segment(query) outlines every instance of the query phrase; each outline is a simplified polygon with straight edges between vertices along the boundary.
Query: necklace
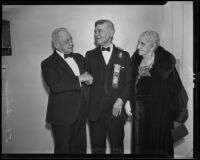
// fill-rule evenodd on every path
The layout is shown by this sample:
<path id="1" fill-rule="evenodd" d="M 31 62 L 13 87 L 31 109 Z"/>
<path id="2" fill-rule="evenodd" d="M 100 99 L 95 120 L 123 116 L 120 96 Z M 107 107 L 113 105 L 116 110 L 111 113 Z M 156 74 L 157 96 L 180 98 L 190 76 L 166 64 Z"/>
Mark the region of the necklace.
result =
<path id="1" fill-rule="evenodd" d="M 142 76 L 151 76 L 150 71 L 151 67 L 152 68 L 154 61 L 154 54 L 151 59 L 145 62 L 145 59 L 143 58 L 142 62 L 141 62 L 139 67 L 138 68 L 139 78 Z"/>
<path id="2" fill-rule="evenodd" d="M 145 58 L 143 58 L 139 66 L 138 67 L 138 75 L 136 79 L 136 83 L 135 83 L 136 85 L 141 77 L 145 77 L 146 76 L 151 77 L 150 69 L 152 68 L 154 61 L 155 58 L 154 53 L 153 53 L 150 60 L 149 60 L 145 62 Z"/>
<path id="3" fill-rule="evenodd" d="M 147 66 L 152 66 L 152 65 L 154 62 L 154 54 L 150 60 L 145 60 L 147 59 L 143 58 L 140 64 L 140 67 Z"/>

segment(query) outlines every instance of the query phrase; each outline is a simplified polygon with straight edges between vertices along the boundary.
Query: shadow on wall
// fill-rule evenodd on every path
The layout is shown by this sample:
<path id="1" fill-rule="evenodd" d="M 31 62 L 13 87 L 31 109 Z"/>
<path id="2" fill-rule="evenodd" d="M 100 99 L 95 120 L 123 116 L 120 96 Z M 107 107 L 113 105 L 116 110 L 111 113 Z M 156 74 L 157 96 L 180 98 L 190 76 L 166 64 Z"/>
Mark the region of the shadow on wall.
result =
<path id="1" fill-rule="evenodd" d="M 48 97 L 49 93 L 49 89 L 44 80 L 42 75 L 42 71 L 41 70 L 40 74 L 43 87 Z"/>
<path id="2" fill-rule="evenodd" d="M 42 73 L 41 71 L 40 73 L 41 77 L 42 85 L 48 97 L 49 93 L 49 89 L 43 78 Z M 45 127 L 46 129 L 50 131 L 51 135 L 52 139 L 53 137 L 53 132 L 52 131 L 51 124 L 47 123 L 46 122 Z M 53 138 L 53 141 L 55 144 L 54 140 Z"/>
<path id="3" fill-rule="evenodd" d="M 53 137 L 54 137 L 53 134 L 51 126 L 51 124 L 47 123 L 46 122 L 45 127 L 46 129 L 50 131 L 51 136 L 53 140 L 54 145 L 55 143 L 55 141 Z"/>

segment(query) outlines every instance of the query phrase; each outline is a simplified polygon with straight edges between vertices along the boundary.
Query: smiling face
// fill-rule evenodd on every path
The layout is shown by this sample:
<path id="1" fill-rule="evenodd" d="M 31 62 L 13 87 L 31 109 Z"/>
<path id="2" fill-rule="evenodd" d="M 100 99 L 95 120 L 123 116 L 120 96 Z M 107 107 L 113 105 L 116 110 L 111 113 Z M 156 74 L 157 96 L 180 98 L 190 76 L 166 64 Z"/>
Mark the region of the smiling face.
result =
<path id="1" fill-rule="evenodd" d="M 72 52 L 73 52 L 73 43 L 72 38 L 70 34 L 71 33 L 69 33 L 65 31 L 60 31 L 58 34 L 58 36 L 56 42 L 56 48 L 60 51 L 66 54 L 68 54 Z"/>
<path id="2" fill-rule="evenodd" d="M 147 54 L 152 52 L 155 47 L 154 43 L 150 41 L 147 40 L 147 37 L 143 36 L 140 36 L 139 40 L 138 41 L 137 48 L 139 52 L 138 51 L 139 55 L 143 56 L 147 55 Z"/>
<path id="3" fill-rule="evenodd" d="M 137 48 L 139 52 L 138 51 L 139 55 L 140 55 L 147 58 L 148 57 L 152 55 L 152 53 L 154 53 L 157 49 L 160 44 L 160 40 L 159 35 L 158 33 L 152 30 L 146 30 L 148 31 L 144 31 L 140 36 L 138 40 Z"/>
<path id="4" fill-rule="evenodd" d="M 112 43 L 112 39 L 113 39 L 114 32 L 110 26 L 108 22 L 104 22 L 106 23 L 96 25 L 94 32 L 95 43 L 98 45 L 105 47 L 106 47 Z"/>

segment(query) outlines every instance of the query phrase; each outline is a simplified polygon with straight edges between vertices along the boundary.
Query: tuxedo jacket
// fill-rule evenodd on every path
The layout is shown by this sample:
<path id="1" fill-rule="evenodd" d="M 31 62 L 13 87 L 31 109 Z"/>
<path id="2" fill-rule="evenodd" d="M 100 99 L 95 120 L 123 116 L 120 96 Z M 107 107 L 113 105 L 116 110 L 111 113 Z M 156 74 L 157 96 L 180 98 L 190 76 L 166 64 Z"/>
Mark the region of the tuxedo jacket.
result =
<path id="1" fill-rule="evenodd" d="M 89 120 L 93 120 L 93 121 L 97 120 L 102 112 L 102 110 L 106 109 L 108 113 L 112 114 L 112 109 L 115 102 L 117 98 L 121 98 L 123 100 L 124 104 L 128 100 L 130 92 L 131 78 L 131 62 L 129 53 L 118 48 L 113 45 L 113 50 L 109 61 L 107 65 L 106 64 L 104 60 L 100 46 L 92 50 L 88 51 L 87 51 L 85 59 L 86 61 L 86 68 L 88 71 L 93 77 L 93 82 L 89 90 L 89 105 L 88 116 Z M 115 65 L 120 65 L 120 70 L 118 80 L 118 85 L 117 87 L 113 87 L 113 77 L 114 69 Z M 123 108 L 123 113 L 124 111 L 124 106 Z"/>
<path id="2" fill-rule="evenodd" d="M 58 55 L 55 50 L 53 54 L 43 61 L 42 60 L 41 66 L 43 78 L 49 88 L 49 96 L 47 110 L 46 118 L 46 122 L 49 123 L 59 125 L 65 125 L 72 124 L 77 118 L 80 108 L 81 102 L 83 98 L 87 98 L 87 94 L 83 82 L 81 88 L 79 80 L 78 78 L 64 59 Z M 81 74 L 85 72 L 85 66 L 84 57 L 78 53 L 74 53 L 74 59 L 79 67 L 80 73 Z"/>

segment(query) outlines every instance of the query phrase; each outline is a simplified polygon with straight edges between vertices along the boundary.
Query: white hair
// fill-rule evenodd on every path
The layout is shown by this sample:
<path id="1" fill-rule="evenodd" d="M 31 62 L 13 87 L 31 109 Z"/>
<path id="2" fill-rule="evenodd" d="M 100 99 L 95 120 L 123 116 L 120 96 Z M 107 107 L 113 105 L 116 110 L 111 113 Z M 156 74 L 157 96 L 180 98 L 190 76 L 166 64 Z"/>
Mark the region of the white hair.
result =
<path id="1" fill-rule="evenodd" d="M 64 32 L 69 33 L 68 29 L 63 27 L 59 27 L 61 28 L 56 28 L 52 33 L 51 38 L 52 36 L 52 44 L 55 49 L 56 47 L 56 46 L 59 36 L 59 32 L 63 31 Z"/>
<path id="2" fill-rule="evenodd" d="M 160 41 L 159 34 L 156 32 L 152 30 L 146 30 L 148 31 L 144 31 L 140 36 L 141 37 L 146 37 L 144 38 L 148 41 L 147 42 L 155 43 L 156 46 L 154 47 L 156 48 L 160 45 Z"/>

